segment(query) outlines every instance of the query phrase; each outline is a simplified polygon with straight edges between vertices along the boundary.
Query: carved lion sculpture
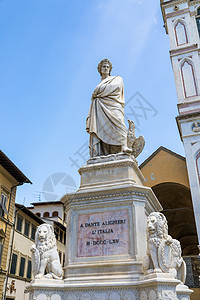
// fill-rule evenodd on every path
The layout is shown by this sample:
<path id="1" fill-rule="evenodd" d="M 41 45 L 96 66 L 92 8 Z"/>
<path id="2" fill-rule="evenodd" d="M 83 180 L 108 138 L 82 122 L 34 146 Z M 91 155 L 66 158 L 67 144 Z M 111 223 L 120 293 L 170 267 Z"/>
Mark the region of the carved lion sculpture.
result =
<path id="1" fill-rule="evenodd" d="M 181 280 L 184 284 L 186 275 L 186 266 L 184 261 L 181 255 L 181 247 L 179 241 L 172 238 L 168 233 L 168 226 L 167 221 L 165 217 L 162 213 L 154 212 L 149 215 L 147 222 L 147 255 L 144 259 L 143 266 L 143 270 L 145 274 L 154 273 L 169 273 L 172 277 Z"/>
<path id="2" fill-rule="evenodd" d="M 37 227 L 36 236 L 36 243 L 31 247 L 32 257 L 32 264 L 33 274 L 36 280 L 37 279 L 43 278 L 54 279 L 62 279 L 62 268 L 60 262 L 59 256 L 57 251 L 56 242 L 56 238 L 55 238 L 53 226 L 48 224 L 43 224 Z M 45 269 L 47 273 L 48 274 L 44 275 L 45 271 Z"/>

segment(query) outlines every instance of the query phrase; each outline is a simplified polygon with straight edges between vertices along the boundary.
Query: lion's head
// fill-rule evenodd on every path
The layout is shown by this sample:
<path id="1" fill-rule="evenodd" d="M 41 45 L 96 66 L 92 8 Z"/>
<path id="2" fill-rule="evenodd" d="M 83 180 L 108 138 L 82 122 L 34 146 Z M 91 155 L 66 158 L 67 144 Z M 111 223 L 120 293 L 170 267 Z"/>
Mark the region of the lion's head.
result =
<path id="1" fill-rule="evenodd" d="M 37 227 L 36 234 L 35 242 L 36 240 L 36 246 L 39 251 L 40 252 L 44 252 L 56 246 L 56 240 L 53 227 L 52 225 L 48 224 L 45 223 Z"/>
<path id="2" fill-rule="evenodd" d="M 148 216 L 147 223 L 147 229 L 148 237 L 150 238 L 154 237 L 159 238 L 167 238 L 168 234 L 168 227 L 166 217 L 161 213 L 157 212 L 153 212 Z"/>

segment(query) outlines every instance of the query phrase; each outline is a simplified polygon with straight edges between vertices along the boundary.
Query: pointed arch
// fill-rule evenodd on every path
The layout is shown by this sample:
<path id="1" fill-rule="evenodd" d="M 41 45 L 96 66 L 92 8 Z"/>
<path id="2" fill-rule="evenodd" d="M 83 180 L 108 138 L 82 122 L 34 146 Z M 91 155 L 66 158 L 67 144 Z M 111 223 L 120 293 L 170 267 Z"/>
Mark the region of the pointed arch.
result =
<path id="1" fill-rule="evenodd" d="M 195 161 L 196 161 L 197 175 L 198 173 L 199 185 L 200 183 L 200 149 L 199 149 L 196 154 Z"/>
<path id="2" fill-rule="evenodd" d="M 188 37 L 186 28 L 186 24 L 184 20 L 180 19 L 178 19 L 174 24 L 174 29 L 176 42 L 177 46 L 183 45 L 188 43 Z"/>
<path id="3" fill-rule="evenodd" d="M 180 68 L 182 81 L 184 92 L 184 97 L 186 98 L 193 97 L 198 95 L 196 79 L 194 67 L 193 61 L 191 59 L 185 58 L 180 63 Z"/>
<path id="4" fill-rule="evenodd" d="M 197 12 L 196 19 L 197 29 L 200 37 L 200 5 L 198 8 L 197 6 Z"/>

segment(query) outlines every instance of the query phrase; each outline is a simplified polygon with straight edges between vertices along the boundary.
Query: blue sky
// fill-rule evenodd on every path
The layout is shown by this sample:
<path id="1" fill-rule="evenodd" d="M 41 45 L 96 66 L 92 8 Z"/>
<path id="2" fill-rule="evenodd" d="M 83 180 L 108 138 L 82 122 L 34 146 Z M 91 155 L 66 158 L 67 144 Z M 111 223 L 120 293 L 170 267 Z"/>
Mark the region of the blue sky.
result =
<path id="1" fill-rule="evenodd" d="M 53 180 L 54 188 L 59 190 L 55 192 L 61 196 L 68 187 L 74 188 L 79 185 L 78 166 L 82 166 L 86 158 L 88 135 L 85 130 L 85 122 L 90 104 L 92 91 L 99 82 L 100 78 L 96 68 L 99 61 L 104 58 L 110 59 L 113 65 L 112 75 L 122 75 L 124 82 L 126 100 L 130 100 L 125 109 L 125 115 L 133 119 L 136 123 L 137 129 L 136 135 L 144 134 L 146 145 L 144 151 L 138 158 L 139 164 L 161 145 L 184 156 L 184 150 L 179 135 L 175 119 L 178 114 L 177 109 L 177 99 L 173 74 L 169 54 L 169 40 L 164 28 L 159 1 L 151 0 L 76 0 L 72 1 L 62 0 L 0 0 L 0 62 L 1 70 L 0 75 L 1 125 L 1 149 L 24 173 L 33 182 L 32 186 L 27 184 L 18 188 L 17 201 L 26 205 L 39 199 L 44 200 L 43 193 L 45 189 L 50 189 L 48 182 Z M 140 107 L 141 102 L 146 109 L 142 111 Z M 76 160 L 77 166 L 73 165 L 71 160 Z M 77 153 L 81 149 L 83 158 Z M 62 187 L 58 185 L 64 179 Z M 137 115 L 131 116 L 131 111 Z"/>

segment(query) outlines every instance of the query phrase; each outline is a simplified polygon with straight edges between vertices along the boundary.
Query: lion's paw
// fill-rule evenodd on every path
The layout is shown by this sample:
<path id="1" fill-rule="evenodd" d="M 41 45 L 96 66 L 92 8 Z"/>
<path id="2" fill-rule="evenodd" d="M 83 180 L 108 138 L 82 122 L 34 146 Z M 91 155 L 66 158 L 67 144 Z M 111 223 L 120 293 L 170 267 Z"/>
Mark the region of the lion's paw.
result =
<path id="1" fill-rule="evenodd" d="M 43 278 L 43 274 L 40 273 L 36 275 L 35 278 L 35 279 L 39 279 Z"/>
<path id="2" fill-rule="evenodd" d="M 154 273 L 154 270 L 152 269 L 148 269 L 150 270 L 147 270 L 145 274 L 148 274 L 146 275 Z"/>
<path id="3" fill-rule="evenodd" d="M 54 277 L 50 274 L 51 273 L 47 274 L 43 277 L 50 279 L 52 279 Z"/>
<path id="4" fill-rule="evenodd" d="M 160 268 L 156 268 L 155 270 L 154 268 L 154 273 L 162 273 L 162 270 Z"/>

